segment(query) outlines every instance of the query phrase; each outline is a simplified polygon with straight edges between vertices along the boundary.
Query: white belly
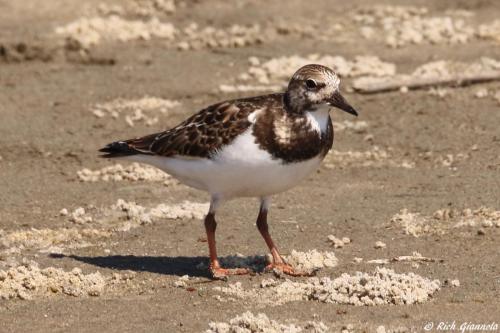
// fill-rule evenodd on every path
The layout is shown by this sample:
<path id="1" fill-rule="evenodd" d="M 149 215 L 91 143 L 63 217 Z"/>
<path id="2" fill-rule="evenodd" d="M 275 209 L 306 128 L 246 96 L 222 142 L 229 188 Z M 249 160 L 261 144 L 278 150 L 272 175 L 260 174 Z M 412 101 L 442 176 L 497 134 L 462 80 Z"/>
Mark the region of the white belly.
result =
<path id="1" fill-rule="evenodd" d="M 187 185 L 228 199 L 235 197 L 260 197 L 282 192 L 296 185 L 308 175 L 317 169 L 323 158 L 317 157 L 303 162 L 283 164 L 280 160 L 272 159 L 270 154 L 263 150 L 256 144 L 250 130 L 236 138 L 233 143 L 221 149 L 214 158 L 210 159 L 177 157 L 168 158 L 159 156 L 141 155 L 131 156 L 134 160 L 153 165 L 175 177 Z"/>

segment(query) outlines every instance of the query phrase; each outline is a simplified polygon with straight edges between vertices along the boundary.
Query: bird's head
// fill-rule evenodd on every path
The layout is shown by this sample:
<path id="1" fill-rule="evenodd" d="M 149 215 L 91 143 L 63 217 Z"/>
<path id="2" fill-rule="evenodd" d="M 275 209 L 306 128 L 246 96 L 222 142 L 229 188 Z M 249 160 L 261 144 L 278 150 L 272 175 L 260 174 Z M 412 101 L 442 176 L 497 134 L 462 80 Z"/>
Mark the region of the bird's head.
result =
<path id="1" fill-rule="evenodd" d="M 338 108 L 353 115 L 358 116 L 357 111 L 344 99 L 339 90 L 340 84 L 340 78 L 332 69 L 318 64 L 309 64 L 298 69 L 290 80 L 285 96 L 287 107 L 291 112 L 313 111 L 325 106 L 330 106 Z"/>

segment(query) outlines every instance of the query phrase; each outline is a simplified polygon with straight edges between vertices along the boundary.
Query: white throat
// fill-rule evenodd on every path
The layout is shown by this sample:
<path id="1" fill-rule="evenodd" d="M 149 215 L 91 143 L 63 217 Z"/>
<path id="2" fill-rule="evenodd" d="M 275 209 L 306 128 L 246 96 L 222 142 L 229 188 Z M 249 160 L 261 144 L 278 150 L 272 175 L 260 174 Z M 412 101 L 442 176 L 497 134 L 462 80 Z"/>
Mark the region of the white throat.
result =
<path id="1" fill-rule="evenodd" d="M 319 107 L 312 111 L 306 111 L 306 114 L 311 126 L 319 132 L 323 133 L 326 132 L 328 126 L 329 118 L 329 111 L 331 108 L 331 106 L 327 104 L 323 104 L 319 106 Z"/>

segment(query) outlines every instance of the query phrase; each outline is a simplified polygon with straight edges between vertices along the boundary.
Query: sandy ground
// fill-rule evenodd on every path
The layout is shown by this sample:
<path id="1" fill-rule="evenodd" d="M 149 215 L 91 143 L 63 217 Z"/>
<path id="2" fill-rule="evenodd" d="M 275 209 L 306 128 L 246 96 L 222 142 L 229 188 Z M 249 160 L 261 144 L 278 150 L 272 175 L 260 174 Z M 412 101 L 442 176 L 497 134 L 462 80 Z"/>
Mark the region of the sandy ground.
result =
<path id="1" fill-rule="evenodd" d="M 202 221 L 207 195 L 183 186 L 153 170 L 126 167 L 91 174 L 114 163 L 96 158 L 96 150 L 107 142 L 168 128 L 209 103 L 259 92 L 220 92 L 221 85 L 269 85 L 283 82 L 256 82 L 256 75 L 244 81 L 240 75 L 258 64 L 283 56 L 338 55 L 350 61 L 359 55 L 372 55 L 396 66 L 398 73 L 409 73 L 422 64 L 439 60 L 473 63 L 486 56 L 500 61 L 500 44 L 493 38 L 479 38 L 465 28 L 462 42 L 439 41 L 390 47 L 383 39 L 392 32 L 355 15 L 375 5 L 373 1 L 216 1 L 159 1 L 107 2 L 105 7 L 97 1 L 24 1 L 0 0 L 0 319 L 2 332 L 173 332 L 230 331 L 230 323 L 258 331 L 292 331 L 299 328 L 313 332 L 419 332 L 443 322 L 456 325 L 456 332 L 462 323 L 500 323 L 500 101 L 495 100 L 500 82 L 465 87 L 365 95 L 346 92 L 346 96 L 360 112 L 359 120 L 334 111 L 333 116 L 337 129 L 333 153 L 322 168 L 293 190 L 275 197 L 270 212 L 272 234 L 284 253 L 315 250 L 337 258 L 326 264 L 320 259 L 318 278 L 334 280 L 347 273 L 362 292 L 352 299 L 380 298 L 384 304 L 353 305 L 335 298 L 342 285 L 322 290 L 333 301 L 327 302 L 308 288 L 311 278 L 278 279 L 268 272 L 211 282 L 204 269 L 207 251 Z M 243 254 L 232 263 L 262 261 L 267 250 L 254 225 L 258 207 L 256 200 L 235 200 L 225 205 L 219 214 L 218 245 L 221 256 Z M 56 32 L 83 17 L 109 18 L 115 12 L 124 20 L 148 22 L 152 16 L 160 18 L 156 25 L 140 27 L 142 33 L 120 36 L 125 41 L 115 40 L 116 30 L 92 45 L 81 45 Z M 500 7 L 497 1 L 417 1 L 411 5 L 428 9 L 424 17 L 456 16 L 472 29 L 498 18 Z M 244 31 L 242 38 L 226 42 L 240 47 L 217 44 L 217 40 L 232 38 L 230 33 L 215 38 L 211 48 L 181 30 L 195 21 L 198 31 L 209 25 L 226 33 L 231 25 L 260 25 Z M 399 301 L 397 287 L 424 293 L 405 305 Z M 282 283 L 292 283 L 292 290 L 281 290 L 277 301 L 265 301 Z M 248 292 L 245 297 L 223 292 L 234 284 Z M 299 284 L 307 291 L 288 302 L 287 298 Z M 373 25 L 374 34 L 365 39 L 360 30 Z M 384 5 L 409 5 L 404 1 L 377 1 Z M 347 91 L 353 79 L 348 73 L 342 88 Z M 407 261 L 392 259 L 419 252 Z M 165 22 L 179 30 L 176 35 L 171 33 Z M 370 296 L 378 288 L 386 293 Z"/>

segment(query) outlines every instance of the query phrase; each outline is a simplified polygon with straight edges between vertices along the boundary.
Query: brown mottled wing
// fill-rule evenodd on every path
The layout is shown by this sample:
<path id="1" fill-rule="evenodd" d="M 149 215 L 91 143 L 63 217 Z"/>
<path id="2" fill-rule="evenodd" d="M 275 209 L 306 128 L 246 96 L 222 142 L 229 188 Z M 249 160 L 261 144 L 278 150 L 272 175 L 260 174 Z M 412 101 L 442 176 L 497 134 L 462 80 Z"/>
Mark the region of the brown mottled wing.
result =
<path id="1" fill-rule="evenodd" d="M 255 109 L 247 107 L 245 104 L 240 105 L 235 102 L 225 102 L 213 105 L 192 116 L 177 126 L 164 132 L 158 133 L 135 139 L 125 141 L 129 147 L 140 153 L 152 154 L 163 156 L 170 156 L 179 155 L 193 157 L 209 157 L 214 152 L 233 141 L 235 137 L 245 131 L 251 124 L 248 120 L 248 115 Z"/>

